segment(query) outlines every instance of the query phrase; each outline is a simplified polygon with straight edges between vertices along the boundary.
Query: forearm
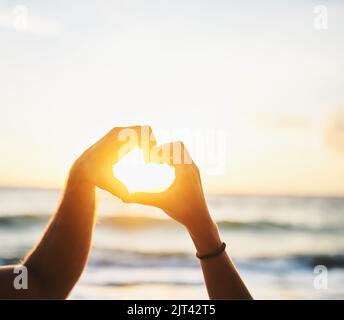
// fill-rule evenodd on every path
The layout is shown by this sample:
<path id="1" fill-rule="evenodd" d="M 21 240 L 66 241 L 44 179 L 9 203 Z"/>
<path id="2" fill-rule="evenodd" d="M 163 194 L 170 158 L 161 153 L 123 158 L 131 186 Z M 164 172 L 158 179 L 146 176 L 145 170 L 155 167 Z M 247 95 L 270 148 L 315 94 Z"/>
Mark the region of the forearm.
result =
<path id="1" fill-rule="evenodd" d="M 79 278 L 86 263 L 91 242 L 94 223 L 95 203 L 95 186 L 81 181 L 78 176 L 72 173 L 69 177 L 63 197 L 56 214 L 54 215 L 42 239 L 25 260 L 24 263 L 28 270 L 29 278 L 29 290 L 30 288 L 30 277 L 35 283 L 39 283 L 41 291 L 42 298 L 66 298 L 73 287 Z"/>
<path id="2" fill-rule="evenodd" d="M 252 298 L 248 290 L 242 280 L 232 261 L 225 251 L 214 257 L 207 259 L 202 259 L 200 260 L 203 273 L 208 293 L 210 299 L 250 299 Z M 189 231 L 198 253 L 202 255 L 216 251 L 221 246 L 222 242 L 216 225 L 211 221 L 207 221 L 204 225 L 198 224 L 198 226 Z"/>

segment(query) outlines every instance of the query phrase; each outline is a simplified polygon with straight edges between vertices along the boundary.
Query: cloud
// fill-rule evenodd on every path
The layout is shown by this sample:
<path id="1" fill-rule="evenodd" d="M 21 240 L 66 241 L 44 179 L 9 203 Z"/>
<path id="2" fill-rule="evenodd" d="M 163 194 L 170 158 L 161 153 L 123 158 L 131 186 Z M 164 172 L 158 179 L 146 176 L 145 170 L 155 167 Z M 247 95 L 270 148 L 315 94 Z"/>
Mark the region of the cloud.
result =
<path id="1" fill-rule="evenodd" d="M 31 13 L 29 7 L 18 5 L 11 8 L 0 8 L 0 29 L 5 29 L 10 31 L 24 33 L 39 36 L 48 37 L 52 37 L 60 35 L 62 31 L 61 27 L 56 21 L 38 16 Z"/>
<path id="2" fill-rule="evenodd" d="M 327 145 L 328 146 L 333 150 L 340 153 L 344 153 L 344 109 L 340 109 L 335 112 L 330 114 L 327 119 L 325 123 L 325 141 Z"/>

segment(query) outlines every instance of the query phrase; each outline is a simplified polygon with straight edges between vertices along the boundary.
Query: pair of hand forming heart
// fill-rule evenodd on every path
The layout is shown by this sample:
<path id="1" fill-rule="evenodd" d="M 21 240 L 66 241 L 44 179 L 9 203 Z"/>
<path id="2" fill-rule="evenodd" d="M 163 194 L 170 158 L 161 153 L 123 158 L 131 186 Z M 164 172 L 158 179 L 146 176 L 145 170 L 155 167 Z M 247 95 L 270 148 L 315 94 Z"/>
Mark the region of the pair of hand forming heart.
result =
<path id="1" fill-rule="evenodd" d="M 200 261 L 209 297 L 213 299 L 250 299 L 251 296 L 230 258 L 225 251 L 226 245 L 220 238 L 219 232 L 208 211 L 201 183 L 199 171 L 182 143 L 178 142 L 157 146 L 150 127 L 134 126 L 136 127 L 115 128 L 83 153 L 72 166 L 60 204 L 41 240 L 19 265 L 5 266 L 0 267 L 0 298 L 13 299 L 33 298 L 56 299 L 66 298 L 79 278 L 86 264 L 91 245 L 95 216 L 95 187 L 103 188 L 127 203 L 136 203 L 158 207 L 187 228 L 197 250 L 196 255 Z M 151 162 L 164 163 L 173 167 L 175 172 L 175 179 L 169 188 L 159 193 L 129 192 L 124 184 L 114 175 L 113 168 L 116 163 L 137 146 L 143 150 L 144 159 L 147 163 Z M 31 285 L 20 291 L 16 285 L 18 279 Z M 13 274 L 18 273 L 17 269 L 26 271 L 14 278 Z"/>
<path id="2" fill-rule="evenodd" d="M 196 238 L 208 232 L 213 234 L 215 226 L 209 213 L 203 192 L 199 170 L 191 158 L 183 143 L 179 142 L 172 143 L 161 146 L 157 146 L 154 136 L 150 127 L 144 126 L 115 128 L 82 154 L 73 166 L 71 173 L 83 181 L 94 185 L 111 193 L 127 203 L 136 203 L 158 207 L 164 211 L 171 217 L 185 226 L 193 237 Z M 125 185 L 114 176 L 113 167 L 121 158 L 137 146 L 143 149 L 145 162 L 151 161 L 161 163 L 167 163 L 175 169 L 175 180 L 167 190 L 159 193 L 149 193 L 143 192 L 129 193 Z M 175 150 L 180 151 L 178 155 Z"/>

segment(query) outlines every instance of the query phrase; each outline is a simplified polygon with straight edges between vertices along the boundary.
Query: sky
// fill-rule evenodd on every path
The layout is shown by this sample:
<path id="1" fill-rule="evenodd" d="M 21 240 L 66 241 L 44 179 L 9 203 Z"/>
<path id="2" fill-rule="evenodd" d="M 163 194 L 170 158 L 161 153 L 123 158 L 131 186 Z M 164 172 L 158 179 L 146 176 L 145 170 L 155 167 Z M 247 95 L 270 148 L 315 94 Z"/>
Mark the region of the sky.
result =
<path id="1" fill-rule="evenodd" d="M 0 1 L 0 186 L 61 187 L 73 162 L 79 154 L 113 127 L 147 123 L 152 126 L 159 143 L 183 139 L 200 167 L 206 191 L 211 193 L 344 195 L 344 21 L 344 2 L 337 0 L 320 1 L 304 0 L 279 1 L 149 0 L 92 1 L 88 0 L 47 2 L 42 0 L 16 1 Z M 325 6 L 327 13 L 327 28 L 320 29 L 315 26 L 319 4 Z"/>

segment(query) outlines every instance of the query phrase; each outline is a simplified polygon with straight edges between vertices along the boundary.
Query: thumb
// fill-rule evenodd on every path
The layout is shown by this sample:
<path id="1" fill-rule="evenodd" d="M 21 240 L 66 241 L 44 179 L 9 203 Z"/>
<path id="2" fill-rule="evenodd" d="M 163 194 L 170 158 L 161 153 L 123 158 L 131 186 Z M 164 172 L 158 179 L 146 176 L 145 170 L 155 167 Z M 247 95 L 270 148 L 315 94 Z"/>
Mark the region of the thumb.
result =
<path id="1" fill-rule="evenodd" d="M 141 192 L 137 192 L 135 193 L 131 193 L 126 196 L 123 201 L 126 203 L 135 203 L 152 206 L 159 207 L 160 199 L 160 194 L 158 193 L 151 193 Z"/>
<path id="2" fill-rule="evenodd" d="M 106 182 L 103 186 L 103 190 L 104 189 L 109 192 L 115 196 L 119 198 L 123 201 L 127 197 L 129 193 L 127 189 L 124 184 L 117 179 L 116 178 L 112 178 L 107 181 Z"/>

